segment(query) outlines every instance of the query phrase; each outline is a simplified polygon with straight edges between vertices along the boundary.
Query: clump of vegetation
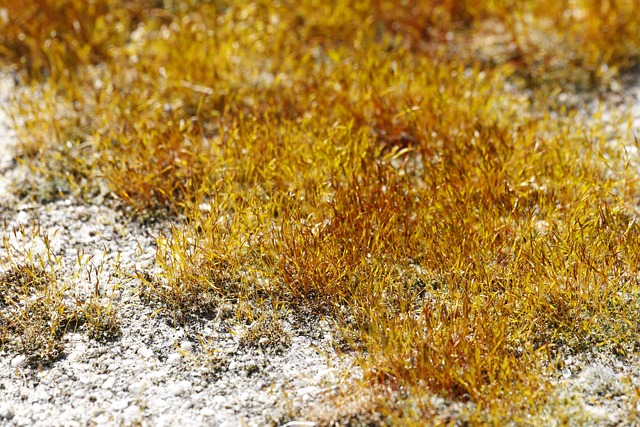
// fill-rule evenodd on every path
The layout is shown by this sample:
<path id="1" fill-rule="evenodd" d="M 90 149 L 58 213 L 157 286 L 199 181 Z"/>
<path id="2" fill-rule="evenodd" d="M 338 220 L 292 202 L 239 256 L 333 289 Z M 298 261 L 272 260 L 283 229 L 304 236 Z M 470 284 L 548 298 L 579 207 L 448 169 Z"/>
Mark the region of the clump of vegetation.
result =
<path id="1" fill-rule="evenodd" d="M 3 235 L 2 268 L 0 279 L 0 349 L 25 355 L 29 364 L 33 366 L 46 365 L 58 359 L 63 353 L 63 338 L 65 333 L 70 331 L 85 330 L 90 338 L 102 341 L 113 339 L 119 335 L 119 322 L 116 310 L 112 305 L 98 299 L 95 295 L 91 298 L 72 298 L 74 281 L 80 276 L 78 272 L 72 272 L 68 278 L 62 278 L 55 272 L 62 268 L 62 260 L 51 253 L 49 236 L 41 235 L 39 227 L 34 227 L 30 237 L 41 242 L 45 252 L 37 256 L 30 250 L 20 250 Z M 27 227 L 22 226 L 14 231 L 15 236 L 28 237 Z"/>
<path id="2" fill-rule="evenodd" d="M 283 327 L 282 320 L 278 318 L 278 309 L 277 307 L 270 313 L 261 313 L 249 323 L 244 329 L 240 338 L 240 345 L 244 346 L 275 350 L 277 352 L 282 352 L 288 348 L 291 344 L 291 334 Z"/>
<path id="3" fill-rule="evenodd" d="M 117 312 L 111 301 L 104 303 L 93 298 L 88 301 L 82 302 L 80 314 L 81 323 L 87 325 L 87 334 L 90 339 L 102 342 L 109 341 L 121 335 L 121 330 Z"/>
<path id="4" fill-rule="evenodd" d="M 423 2 L 419 1 L 347 0 L 323 4 L 315 1 L 172 1 L 141 8 L 126 0 L 96 0 L 88 10 L 67 7 L 68 17 L 56 21 L 58 7 L 82 2 L 53 0 L 42 2 L 39 14 L 55 29 L 55 37 L 13 19 L 15 7 L 3 6 L 12 24 L 2 29 L 5 56 L 29 75 L 50 75 L 25 81 L 32 86 L 18 95 L 14 110 L 21 122 L 19 156 L 43 176 L 60 183 L 61 193 L 87 198 L 110 195 L 134 215 L 169 214 L 178 224 L 158 240 L 159 277 L 141 274 L 146 295 L 160 302 L 179 322 L 229 309 L 245 320 L 266 302 L 331 318 L 360 355 L 365 382 L 379 397 L 354 409 L 379 412 L 393 423 L 420 424 L 427 418 L 449 423 L 446 407 L 433 403 L 432 395 L 463 405 L 455 416 L 472 423 L 501 423 L 535 418 L 549 391 L 548 375 L 554 375 L 555 359 L 564 352 L 587 352 L 599 347 L 623 356 L 634 351 L 639 324 L 637 299 L 640 231 L 636 219 L 639 192 L 634 140 L 620 125 L 613 133 L 596 117 L 558 107 L 555 94 L 572 89 L 602 90 L 616 82 L 620 72 L 637 64 L 640 52 L 640 7 L 636 1 Z M 61 42 L 75 53 L 49 48 Z"/>
<path id="5" fill-rule="evenodd" d="M 59 338 L 67 327 L 73 320 L 73 316 L 65 308 L 61 291 L 52 285 L 55 281 L 55 277 L 40 267 L 33 265 L 20 265 L 3 273 L 0 279 L 0 286 L 3 296 L 3 302 L 1 311 L 0 330 L 2 334 L 2 346 L 8 345 L 21 353 L 27 354 L 31 363 L 48 363 L 57 358 L 63 349 Z"/>
<path id="6" fill-rule="evenodd" d="M 130 38 L 131 32 L 140 21 L 144 12 L 155 4 L 153 0 L 134 1 L 128 0 L 123 2 L 110 0 L 87 3 L 71 0 L 35 0 L 28 3 L 0 2 L 0 26 L 2 30 L 0 36 L 0 55 L 11 61 L 14 66 L 32 76 L 38 78 L 46 76 L 63 75 L 68 76 L 76 71 L 75 66 L 83 64 L 95 63 L 110 59 L 110 50 L 123 46 Z"/>
<path id="7" fill-rule="evenodd" d="M 215 342 L 202 336 L 198 335 L 198 351 L 190 353 L 183 351 L 183 355 L 189 359 L 197 366 L 199 366 L 204 374 L 212 379 L 220 378 L 228 368 L 229 361 L 226 355 L 220 353 L 216 348 Z"/>

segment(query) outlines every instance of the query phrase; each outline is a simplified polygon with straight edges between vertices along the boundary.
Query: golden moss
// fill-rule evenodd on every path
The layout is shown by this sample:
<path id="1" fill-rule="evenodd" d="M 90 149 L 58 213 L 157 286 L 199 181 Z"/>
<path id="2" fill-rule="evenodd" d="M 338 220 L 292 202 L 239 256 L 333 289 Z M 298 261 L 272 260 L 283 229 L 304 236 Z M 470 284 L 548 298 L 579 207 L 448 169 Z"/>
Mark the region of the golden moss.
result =
<path id="1" fill-rule="evenodd" d="M 557 107 L 551 94 L 576 88 L 603 90 L 637 62 L 640 49 L 638 2 L 537 1 L 509 2 L 406 1 L 401 8 L 391 1 L 165 2 L 146 8 L 139 2 L 99 0 L 82 9 L 79 1 L 41 0 L 36 16 L 4 4 L 3 55 L 35 78 L 24 80 L 32 87 L 18 95 L 14 111 L 24 120 L 19 150 L 24 160 L 65 192 L 88 198 L 108 193 L 138 214 L 170 213 L 183 223 L 158 241 L 159 278 L 143 275 L 147 292 L 183 320 L 232 305 L 240 318 L 252 319 L 252 307 L 260 300 L 330 316 L 361 356 L 366 382 L 384 398 L 357 406 L 363 411 L 375 410 L 403 424 L 419 423 L 425 416 L 446 423 L 446 417 L 427 398 L 435 394 L 457 402 L 471 402 L 464 415 L 472 423 L 516 421 L 533 414 L 546 397 L 545 375 L 559 353 L 605 347 L 620 354 L 634 350 L 638 322 L 637 279 L 640 230 L 635 220 L 638 176 L 623 146 L 632 144 L 621 130 L 612 136 L 598 120 Z"/>

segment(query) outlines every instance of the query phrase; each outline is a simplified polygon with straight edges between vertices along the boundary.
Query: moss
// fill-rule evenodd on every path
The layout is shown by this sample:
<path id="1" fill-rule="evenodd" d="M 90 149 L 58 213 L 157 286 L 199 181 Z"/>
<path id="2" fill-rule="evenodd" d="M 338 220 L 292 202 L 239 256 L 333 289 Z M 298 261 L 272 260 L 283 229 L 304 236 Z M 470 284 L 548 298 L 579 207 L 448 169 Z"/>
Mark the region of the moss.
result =
<path id="1" fill-rule="evenodd" d="M 160 212 L 178 224 L 157 240 L 158 277 L 141 275 L 144 292 L 180 321 L 223 315 L 258 320 L 243 339 L 249 344 L 281 336 L 264 307 L 280 306 L 334 319 L 344 332 L 344 339 L 360 352 L 366 385 L 379 392 L 372 402 L 359 403 L 403 424 L 420 423 L 426 418 L 489 424 L 523 420 L 545 401 L 549 362 L 564 351 L 583 352 L 600 345 L 618 352 L 635 344 L 640 231 L 635 220 L 639 180 L 622 122 L 612 134 L 599 115 L 590 116 L 557 100 L 561 91 L 604 91 L 618 84 L 619 73 L 639 62 L 638 2 L 552 2 L 408 1 L 402 8 L 389 1 L 288 2 L 184 1 L 167 8 L 124 0 L 96 1 L 91 9 L 78 0 L 40 0 L 38 15 L 45 25 L 33 26 L 11 19 L 0 28 L 2 51 L 24 74 L 32 90 L 20 92 L 13 109 L 21 119 L 20 154 L 25 163 L 69 193 L 84 197 L 109 193 L 134 215 L 152 217 Z M 425 398 L 434 394 L 465 408 L 453 415 Z M 5 5 L 9 17 L 32 10 Z"/>

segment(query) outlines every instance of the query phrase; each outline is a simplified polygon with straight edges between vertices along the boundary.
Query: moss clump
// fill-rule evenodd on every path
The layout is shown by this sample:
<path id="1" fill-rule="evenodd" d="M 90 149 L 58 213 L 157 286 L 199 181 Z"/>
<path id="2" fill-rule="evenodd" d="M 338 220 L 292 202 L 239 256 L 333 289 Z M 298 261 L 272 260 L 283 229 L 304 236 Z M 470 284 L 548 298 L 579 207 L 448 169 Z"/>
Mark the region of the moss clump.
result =
<path id="1" fill-rule="evenodd" d="M 597 2 L 554 2 L 406 1 L 401 8 L 387 0 L 320 2 L 174 1 L 138 9 L 138 2 L 97 0 L 86 10 L 78 0 L 38 2 L 47 32 L 10 18 L 24 12 L 8 5 L 0 43 L 7 58 L 32 78 L 14 106 L 22 121 L 20 152 L 22 159 L 45 177 L 65 183 L 65 191 L 87 198 L 109 196 L 135 215 L 167 214 L 179 224 L 158 239 L 159 278 L 142 281 L 148 296 L 159 301 L 181 321 L 223 310 L 245 321 L 265 303 L 328 317 L 361 352 L 366 382 L 378 396 L 354 406 L 409 425 L 427 419 L 498 424 L 543 416 L 535 409 L 545 403 L 551 362 L 564 351 L 583 352 L 595 347 L 631 351 L 639 323 L 637 301 L 640 230 L 635 219 L 638 181 L 632 138 L 618 125 L 613 132 L 598 118 L 558 104 L 557 94 L 576 89 L 603 91 L 618 85 L 619 72 L 637 65 L 640 51 L 639 6 L 635 1 Z M 435 404 L 433 395 L 446 399 L 450 406 Z M 57 20 L 62 5 L 68 16 Z"/>

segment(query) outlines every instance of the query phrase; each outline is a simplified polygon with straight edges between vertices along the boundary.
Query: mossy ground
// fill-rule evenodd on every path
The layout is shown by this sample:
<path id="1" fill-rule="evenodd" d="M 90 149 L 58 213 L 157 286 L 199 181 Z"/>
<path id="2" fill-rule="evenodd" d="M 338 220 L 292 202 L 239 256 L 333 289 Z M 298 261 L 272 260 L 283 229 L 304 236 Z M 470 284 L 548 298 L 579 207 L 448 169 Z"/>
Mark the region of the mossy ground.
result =
<path id="1" fill-rule="evenodd" d="M 88 6 L 80 0 L 35 0 L 27 6 L 0 1 L 0 52 L 21 82 L 12 110 L 20 124 L 18 158 L 38 173 L 24 193 L 43 201 L 63 195 L 115 204 L 139 219 L 174 221 L 169 233 L 158 238 L 158 276 L 138 271 L 146 296 L 179 322 L 220 313 L 250 324 L 246 345 L 261 345 L 279 334 L 277 319 L 283 309 L 331 319 L 348 348 L 357 352 L 370 393 L 344 404 L 343 420 L 376 419 L 407 425 L 458 422 L 503 424 L 555 418 L 538 408 L 549 408 L 551 382 L 564 355 L 608 351 L 625 358 L 638 350 L 638 280 L 639 254 L 637 141 L 629 117 L 612 125 L 581 107 L 581 100 L 621 88 L 620 78 L 640 59 L 640 5 L 634 1 L 408 1 L 401 3 L 379 0 L 321 2 L 96 0 Z M 433 396 L 462 408 L 452 413 Z"/>

